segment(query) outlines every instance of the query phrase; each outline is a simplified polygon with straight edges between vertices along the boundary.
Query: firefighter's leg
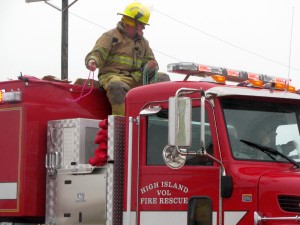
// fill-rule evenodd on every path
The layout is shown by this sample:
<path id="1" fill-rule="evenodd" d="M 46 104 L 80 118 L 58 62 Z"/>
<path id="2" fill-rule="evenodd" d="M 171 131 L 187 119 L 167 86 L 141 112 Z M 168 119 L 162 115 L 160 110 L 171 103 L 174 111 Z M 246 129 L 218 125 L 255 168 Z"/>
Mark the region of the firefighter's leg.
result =
<path id="1" fill-rule="evenodd" d="M 127 84 L 118 79 L 111 79 L 107 84 L 105 88 L 105 89 L 107 92 L 107 96 L 110 102 L 112 109 L 112 114 L 115 115 L 119 115 L 123 116 L 125 113 L 125 98 L 126 94 L 130 88 Z"/>
<path id="2" fill-rule="evenodd" d="M 152 78 L 151 76 L 150 83 L 161 82 L 170 81 L 170 78 L 168 74 L 161 72 L 157 72 L 156 77 L 155 79 L 154 75 Z"/>
<path id="3" fill-rule="evenodd" d="M 170 81 L 170 78 L 168 74 L 162 72 L 158 72 L 157 75 L 157 82 L 161 82 Z"/>
<path id="4" fill-rule="evenodd" d="M 106 75 L 104 78 L 100 79 L 100 83 L 103 87 L 106 90 L 108 99 L 110 102 L 112 109 L 112 114 L 115 115 L 124 115 L 125 113 L 125 97 L 127 93 L 131 88 L 136 86 L 136 84 L 135 80 L 131 77 L 111 74 L 112 75 Z"/>

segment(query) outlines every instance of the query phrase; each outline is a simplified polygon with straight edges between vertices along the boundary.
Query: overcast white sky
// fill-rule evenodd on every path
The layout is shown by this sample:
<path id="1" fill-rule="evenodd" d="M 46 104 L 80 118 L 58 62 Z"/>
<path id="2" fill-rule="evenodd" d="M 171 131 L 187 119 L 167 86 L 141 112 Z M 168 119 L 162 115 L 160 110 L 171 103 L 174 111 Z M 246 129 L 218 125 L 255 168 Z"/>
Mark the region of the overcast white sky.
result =
<path id="1" fill-rule="evenodd" d="M 183 61 L 218 66 L 281 77 L 290 77 L 294 86 L 300 89 L 300 1 L 294 0 L 189 0 L 182 1 L 155 0 L 140 0 L 153 8 L 149 24 L 144 33 L 150 44 L 159 63 L 161 71 L 167 72 L 167 64 Z M 61 76 L 61 12 L 42 2 L 27 3 L 23 0 L 0 0 L 0 80 L 15 79 L 21 72 L 26 75 L 30 75 L 40 78 L 47 75 Z M 69 80 L 74 81 L 78 78 L 88 78 L 88 71 L 84 65 L 84 58 L 94 45 L 98 37 L 107 30 L 114 28 L 121 17 L 116 14 L 123 11 L 126 5 L 133 1 L 101 0 L 78 0 L 69 10 Z M 51 4 L 61 7 L 61 0 L 50 0 Z M 172 79 L 180 79 L 175 74 L 170 74 Z M 73 0 L 69 0 L 70 5 Z"/>

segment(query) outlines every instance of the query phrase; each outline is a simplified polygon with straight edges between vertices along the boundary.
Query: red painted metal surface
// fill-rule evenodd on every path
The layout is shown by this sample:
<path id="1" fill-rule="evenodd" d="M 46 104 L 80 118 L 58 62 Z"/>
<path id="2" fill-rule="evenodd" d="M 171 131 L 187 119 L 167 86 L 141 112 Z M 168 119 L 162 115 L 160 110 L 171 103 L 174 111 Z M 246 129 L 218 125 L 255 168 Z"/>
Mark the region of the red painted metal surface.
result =
<path id="1" fill-rule="evenodd" d="M 79 97 L 83 86 L 45 81 L 32 77 L 23 77 L 27 80 L 18 80 L 14 81 L 0 82 L 0 89 L 7 92 L 20 90 L 22 93 L 22 101 L 18 103 L 10 103 L 0 104 L 0 149 L 1 153 L 0 164 L 0 183 L 17 183 L 17 191 L 15 199 L 0 199 L 0 217 L 43 217 L 45 212 L 45 157 L 47 145 L 47 122 L 50 120 L 76 118 L 105 119 L 110 112 L 110 106 L 107 100 L 105 92 L 95 89 L 87 96 L 78 101 L 73 102 L 66 99 L 75 99 Z M 86 87 L 83 94 L 89 92 L 90 87 Z"/>

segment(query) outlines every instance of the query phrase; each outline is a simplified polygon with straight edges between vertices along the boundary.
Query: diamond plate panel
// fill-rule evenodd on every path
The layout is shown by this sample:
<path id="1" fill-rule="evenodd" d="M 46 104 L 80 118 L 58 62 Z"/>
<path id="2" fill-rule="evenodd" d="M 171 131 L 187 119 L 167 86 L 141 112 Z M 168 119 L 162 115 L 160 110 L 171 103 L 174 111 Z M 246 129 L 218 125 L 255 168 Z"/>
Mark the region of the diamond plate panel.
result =
<path id="1" fill-rule="evenodd" d="M 79 162 L 79 150 L 78 152 L 79 146 L 79 127 L 80 119 L 69 119 L 67 120 L 56 120 L 48 122 L 48 137 L 49 137 L 47 142 L 48 152 L 52 152 L 55 151 L 59 153 L 61 157 L 60 167 L 66 167 L 70 166 L 72 162 Z"/>
<path id="2" fill-rule="evenodd" d="M 99 129 L 98 125 L 100 121 L 98 120 L 80 118 L 59 120 L 48 121 L 47 140 L 47 154 L 52 153 L 57 153 L 58 159 L 56 157 L 54 164 L 58 166 L 54 169 L 63 173 L 73 173 L 77 171 L 76 173 L 89 173 L 90 169 L 90 165 L 87 164 L 88 157 L 91 155 L 88 151 L 94 151 L 97 147 L 97 145 L 93 143 L 95 136 Z M 55 176 L 50 176 L 47 172 L 46 183 L 46 225 L 56 225 L 57 203 L 57 196 L 59 191 L 57 184 L 57 180 Z"/>
<path id="3" fill-rule="evenodd" d="M 108 123 L 109 124 L 108 131 L 108 153 L 110 160 L 114 160 L 114 164 L 109 164 L 108 169 L 108 173 L 107 186 L 108 184 L 107 193 L 107 218 L 106 225 L 118 225 L 122 224 L 123 216 L 123 192 L 124 168 L 125 134 L 125 118 L 120 116 L 108 116 Z M 113 195 L 113 193 L 118 193 L 117 195 Z"/>

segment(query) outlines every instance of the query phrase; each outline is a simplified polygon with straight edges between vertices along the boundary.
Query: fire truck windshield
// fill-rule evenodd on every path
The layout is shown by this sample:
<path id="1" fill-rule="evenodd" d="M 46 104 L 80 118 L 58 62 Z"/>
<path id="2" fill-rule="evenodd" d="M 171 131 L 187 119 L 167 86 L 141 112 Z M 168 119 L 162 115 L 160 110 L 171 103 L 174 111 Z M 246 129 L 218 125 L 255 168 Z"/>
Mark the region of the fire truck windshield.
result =
<path id="1" fill-rule="evenodd" d="M 221 101 L 223 108 L 229 141 L 233 157 L 238 160 L 244 160 L 275 161 L 288 162 L 290 158 L 296 162 L 300 162 L 300 140 L 299 131 L 300 111 L 300 106 L 292 103 L 278 103 L 273 101 L 268 102 L 264 101 L 227 98 L 223 98 Z M 279 154 L 272 154 L 265 149 L 265 151 L 260 148 L 258 152 L 257 144 L 258 145 L 273 149 L 279 152 Z"/>

